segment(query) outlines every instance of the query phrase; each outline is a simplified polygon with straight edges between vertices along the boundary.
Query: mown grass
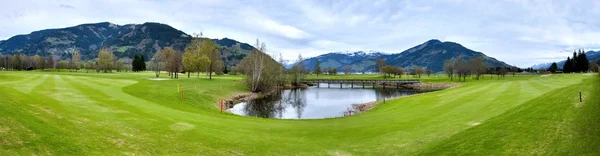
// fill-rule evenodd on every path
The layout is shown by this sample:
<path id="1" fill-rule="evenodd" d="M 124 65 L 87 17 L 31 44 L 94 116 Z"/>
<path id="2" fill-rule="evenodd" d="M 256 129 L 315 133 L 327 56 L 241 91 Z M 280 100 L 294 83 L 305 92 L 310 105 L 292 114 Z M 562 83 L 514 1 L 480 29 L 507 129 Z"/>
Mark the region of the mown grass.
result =
<path id="1" fill-rule="evenodd" d="M 359 155 L 500 154 L 514 155 L 541 154 L 581 154 L 594 155 L 600 152 L 586 147 L 598 146 L 598 116 L 600 104 L 594 97 L 600 94 L 598 90 L 599 77 L 577 74 L 544 76 L 508 76 L 503 79 L 466 80 L 460 87 L 387 101 L 368 112 L 350 117 L 315 120 L 286 120 L 245 117 L 220 112 L 216 104 L 218 100 L 246 92 L 241 76 L 217 76 L 213 80 L 188 78 L 183 75 L 177 80 L 148 80 L 154 77 L 153 73 L 111 73 L 107 74 L 72 72 L 0 72 L 0 155 L 19 155 L 42 154 L 65 155 L 179 154 L 202 155 Z M 586 102 L 577 104 L 578 97 L 571 93 L 579 89 L 583 89 Z M 432 82 L 448 82 L 445 76 L 421 78 Z M 180 100 L 177 85 L 184 89 L 185 100 Z M 365 78 L 370 76 L 345 76 L 349 79 Z"/>

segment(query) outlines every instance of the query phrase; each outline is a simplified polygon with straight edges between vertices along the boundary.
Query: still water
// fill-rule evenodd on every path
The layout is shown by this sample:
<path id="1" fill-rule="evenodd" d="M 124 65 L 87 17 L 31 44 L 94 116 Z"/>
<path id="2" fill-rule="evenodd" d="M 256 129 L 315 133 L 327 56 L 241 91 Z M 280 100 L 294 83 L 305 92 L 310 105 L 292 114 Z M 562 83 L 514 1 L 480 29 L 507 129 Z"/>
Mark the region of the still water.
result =
<path id="1" fill-rule="evenodd" d="M 378 100 L 387 99 L 415 94 L 421 92 L 416 90 L 398 89 L 385 89 L 379 88 L 373 89 L 368 86 L 363 89 L 362 86 L 355 86 L 352 89 L 350 85 L 343 84 L 341 89 L 339 84 L 331 84 L 329 89 L 327 84 L 320 84 L 319 88 L 315 86 L 303 89 L 293 89 L 281 90 L 271 95 L 258 99 L 247 102 L 240 103 L 235 105 L 229 111 L 235 114 L 246 116 L 252 116 L 266 118 L 295 119 L 313 119 L 339 117 L 343 116 L 352 108 L 352 104 L 360 104 Z"/>

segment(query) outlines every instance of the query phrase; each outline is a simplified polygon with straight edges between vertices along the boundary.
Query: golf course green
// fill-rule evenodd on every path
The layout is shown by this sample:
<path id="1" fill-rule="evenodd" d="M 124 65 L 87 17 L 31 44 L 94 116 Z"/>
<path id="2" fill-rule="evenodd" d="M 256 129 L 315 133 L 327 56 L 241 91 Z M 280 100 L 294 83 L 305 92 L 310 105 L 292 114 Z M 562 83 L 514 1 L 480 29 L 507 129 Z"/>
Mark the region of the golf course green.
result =
<path id="1" fill-rule="evenodd" d="M 18 72 L 2 71 L 0 75 L 0 155 L 214 155 L 600 155 L 600 135 L 600 77 L 596 74 L 515 75 L 499 79 L 487 75 L 483 80 L 473 80 L 469 78 L 458 87 L 390 100 L 365 113 L 341 118 L 302 120 L 289 120 L 248 117 L 219 112 L 218 100 L 247 92 L 242 76 L 215 76 L 212 80 L 182 76 L 178 79 L 168 79 L 166 73 L 157 79 L 152 72 L 127 73 L 43 72 L 38 71 Z M 422 81 L 435 83 L 450 82 L 446 76 L 423 76 Z M 382 77 L 381 76 L 319 76 L 319 78 L 358 78 L 369 79 Z M 579 102 L 579 90 L 583 94 L 583 102 Z M 184 91 L 183 101 L 178 88 Z"/>

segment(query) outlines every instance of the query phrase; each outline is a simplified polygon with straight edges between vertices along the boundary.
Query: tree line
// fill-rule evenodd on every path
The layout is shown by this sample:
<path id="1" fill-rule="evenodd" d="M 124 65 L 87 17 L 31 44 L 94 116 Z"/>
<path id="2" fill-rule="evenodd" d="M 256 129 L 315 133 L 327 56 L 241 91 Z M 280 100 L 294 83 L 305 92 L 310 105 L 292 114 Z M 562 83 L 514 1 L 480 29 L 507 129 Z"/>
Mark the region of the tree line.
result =
<path id="1" fill-rule="evenodd" d="M 547 70 L 550 72 L 555 73 L 559 72 L 566 73 L 571 73 L 592 72 L 598 72 L 600 67 L 600 60 L 591 61 L 591 63 L 588 59 L 587 56 L 584 51 L 585 50 L 575 50 L 573 53 L 573 57 L 567 57 L 567 59 L 564 64 L 562 68 L 558 67 L 558 64 L 554 61 Z"/>

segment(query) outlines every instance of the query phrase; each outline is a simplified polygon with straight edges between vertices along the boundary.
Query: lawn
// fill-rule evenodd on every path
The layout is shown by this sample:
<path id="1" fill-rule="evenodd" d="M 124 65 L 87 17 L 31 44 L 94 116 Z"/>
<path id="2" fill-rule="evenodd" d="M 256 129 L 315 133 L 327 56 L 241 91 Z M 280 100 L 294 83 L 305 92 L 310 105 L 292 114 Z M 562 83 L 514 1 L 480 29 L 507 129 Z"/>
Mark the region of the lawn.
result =
<path id="1" fill-rule="evenodd" d="M 151 80 L 154 76 L 152 72 L 136 73 L 110 73 L 106 74 L 75 72 L 0 72 L 0 155 L 161 155 L 165 154 L 208 155 L 438 155 L 464 155 L 468 154 L 487 155 L 598 155 L 600 112 L 600 78 L 596 75 L 571 74 L 546 76 L 526 75 L 508 76 L 503 79 L 466 80 L 460 87 L 387 101 L 368 112 L 350 117 L 314 120 L 287 120 L 246 117 L 218 112 L 217 100 L 247 92 L 241 76 L 217 76 L 210 80 L 183 75 L 177 80 L 168 80 L 164 73 L 161 80 Z M 368 79 L 382 76 L 354 76 L 318 76 L 327 78 Z M 449 80 L 442 75 L 435 77 L 422 77 L 423 82 L 443 82 Z M 578 92 L 581 88 L 585 102 L 579 103 Z M 185 99 L 181 101 L 178 86 L 185 91 Z"/>

